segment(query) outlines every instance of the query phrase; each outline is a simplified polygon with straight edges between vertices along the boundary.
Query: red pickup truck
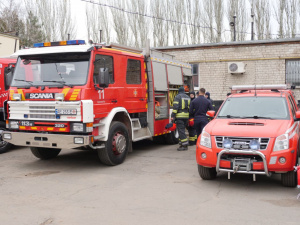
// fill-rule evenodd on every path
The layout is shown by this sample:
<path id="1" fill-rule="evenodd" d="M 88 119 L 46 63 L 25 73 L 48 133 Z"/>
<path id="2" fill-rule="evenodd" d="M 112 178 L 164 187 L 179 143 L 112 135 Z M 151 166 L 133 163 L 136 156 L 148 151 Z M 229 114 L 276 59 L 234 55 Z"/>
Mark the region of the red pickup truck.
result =
<path id="1" fill-rule="evenodd" d="M 294 167 L 298 165 L 299 149 L 299 127 L 300 113 L 293 92 L 284 85 L 245 85 L 241 86 L 232 86 L 232 93 L 224 102 L 215 116 L 213 110 L 207 113 L 215 117 L 203 130 L 202 134 L 198 139 L 196 153 L 199 174 L 202 179 L 208 180 L 216 178 L 217 172 L 227 172 L 230 180 L 230 173 L 237 173 L 252 174 L 255 181 L 257 174 L 269 176 L 275 173 L 281 174 L 281 181 L 284 186 L 293 187 L 297 186 L 297 176 Z"/>

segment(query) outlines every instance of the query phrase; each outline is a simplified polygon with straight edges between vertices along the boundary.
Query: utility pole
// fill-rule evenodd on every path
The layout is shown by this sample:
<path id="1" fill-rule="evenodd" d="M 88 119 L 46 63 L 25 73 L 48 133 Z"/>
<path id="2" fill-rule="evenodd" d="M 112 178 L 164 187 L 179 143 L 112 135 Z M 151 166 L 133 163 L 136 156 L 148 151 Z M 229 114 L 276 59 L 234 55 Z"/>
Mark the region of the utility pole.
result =
<path id="1" fill-rule="evenodd" d="M 254 15 L 253 8 L 251 8 L 251 40 L 254 40 Z"/>
<path id="2" fill-rule="evenodd" d="M 234 41 L 236 41 L 236 15 L 233 16 L 234 22 L 233 20 L 234 26 Z"/>
<path id="3" fill-rule="evenodd" d="M 99 32 L 100 30 L 100 44 L 102 41 L 102 30 L 100 28 Z"/>

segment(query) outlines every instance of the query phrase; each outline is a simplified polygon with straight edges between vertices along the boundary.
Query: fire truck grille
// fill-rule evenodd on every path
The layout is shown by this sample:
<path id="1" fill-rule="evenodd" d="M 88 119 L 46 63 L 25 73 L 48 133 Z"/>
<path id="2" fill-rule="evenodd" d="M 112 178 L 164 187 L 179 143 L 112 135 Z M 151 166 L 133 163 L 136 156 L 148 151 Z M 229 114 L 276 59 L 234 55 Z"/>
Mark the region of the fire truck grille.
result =
<path id="1" fill-rule="evenodd" d="M 55 115 L 40 114 L 32 114 L 31 113 L 30 118 L 35 119 L 55 119 L 56 118 Z"/>
<path id="2" fill-rule="evenodd" d="M 218 148 L 224 148 L 223 145 L 223 141 L 228 138 L 228 139 L 232 140 L 233 143 L 232 148 L 234 149 L 241 150 L 246 149 L 250 149 L 250 148 L 249 144 L 251 140 L 258 140 L 258 141 L 260 144 L 260 149 L 258 150 L 266 150 L 268 146 L 269 142 L 269 138 L 257 138 L 239 137 L 232 137 L 216 136 L 215 138 L 216 144 Z"/>

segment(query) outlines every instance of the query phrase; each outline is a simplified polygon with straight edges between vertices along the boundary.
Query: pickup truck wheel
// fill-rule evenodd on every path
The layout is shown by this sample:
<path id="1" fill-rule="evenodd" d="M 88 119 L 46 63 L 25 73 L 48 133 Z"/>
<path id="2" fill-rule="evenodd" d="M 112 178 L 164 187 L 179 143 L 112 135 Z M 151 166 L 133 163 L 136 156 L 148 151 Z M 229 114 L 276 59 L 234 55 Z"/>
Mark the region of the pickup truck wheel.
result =
<path id="1" fill-rule="evenodd" d="M 54 158 L 60 153 L 61 149 L 44 148 L 38 147 L 30 147 L 31 151 L 33 155 L 40 159 L 45 160 L 49 159 Z"/>
<path id="2" fill-rule="evenodd" d="M 175 131 L 171 131 L 170 133 L 165 134 L 164 139 L 165 137 L 165 142 L 170 145 L 178 144 L 179 143 L 179 139 L 175 137 Z"/>
<path id="3" fill-rule="evenodd" d="M 12 144 L 5 141 L 4 142 L 1 136 L 0 138 L 0 154 L 4 153 L 11 148 Z M 0 128 L 1 132 L 7 129 L 3 128 L 5 127 L 5 123 L 4 122 L 4 127 L 1 126 L 3 126 L 2 122 L 3 123 L 2 121 L 0 124 L 1 127 Z"/>
<path id="4" fill-rule="evenodd" d="M 105 144 L 105 148 L 99 149 L 98 150 L 98 156 L 101 162 L 106 165 L 113 166 L 123 163 L 127 155 L 129 147 L 129 136 L 127 128 L 123 123 L 114 121 L 111 124 L 109 132 L 108 139 Z"/>
<path id="5" fill-rule="evenodd" d="M 296 187 L 297 183 L 297 172 L 293 171 L 289 171 L 289 172 L 281 174 L 281 181 L 283 186 L 288 187 Z M 299 155 L 297 154 L 296 163 L 296 167 L 298 164 L 298 159 Z"/>
<path id="6" fill-rule="evenodd" d="M 204 180 L 211 180 L 215 179 L 217 174 L 216 169 L 215 167 L 211 168 L 203 167 L 205 166 L 198 165 L 198 170 L 200 177 Z"/>

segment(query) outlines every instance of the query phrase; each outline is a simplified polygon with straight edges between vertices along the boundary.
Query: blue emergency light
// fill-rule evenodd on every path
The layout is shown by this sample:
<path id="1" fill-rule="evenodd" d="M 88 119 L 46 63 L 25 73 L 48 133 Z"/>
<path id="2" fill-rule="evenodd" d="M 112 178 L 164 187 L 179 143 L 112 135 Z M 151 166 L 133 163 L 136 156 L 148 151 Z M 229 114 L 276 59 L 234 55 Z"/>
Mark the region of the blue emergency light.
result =
<path id="1" fill-rule="evenodd" d="M 68 41 L 52 42 L 38 43 L 34 43 L 33 47 L 42 47 L 59 46 L 72 45 L 76 45 L 85 44 L 85 40 L 68 40 Z"/>

